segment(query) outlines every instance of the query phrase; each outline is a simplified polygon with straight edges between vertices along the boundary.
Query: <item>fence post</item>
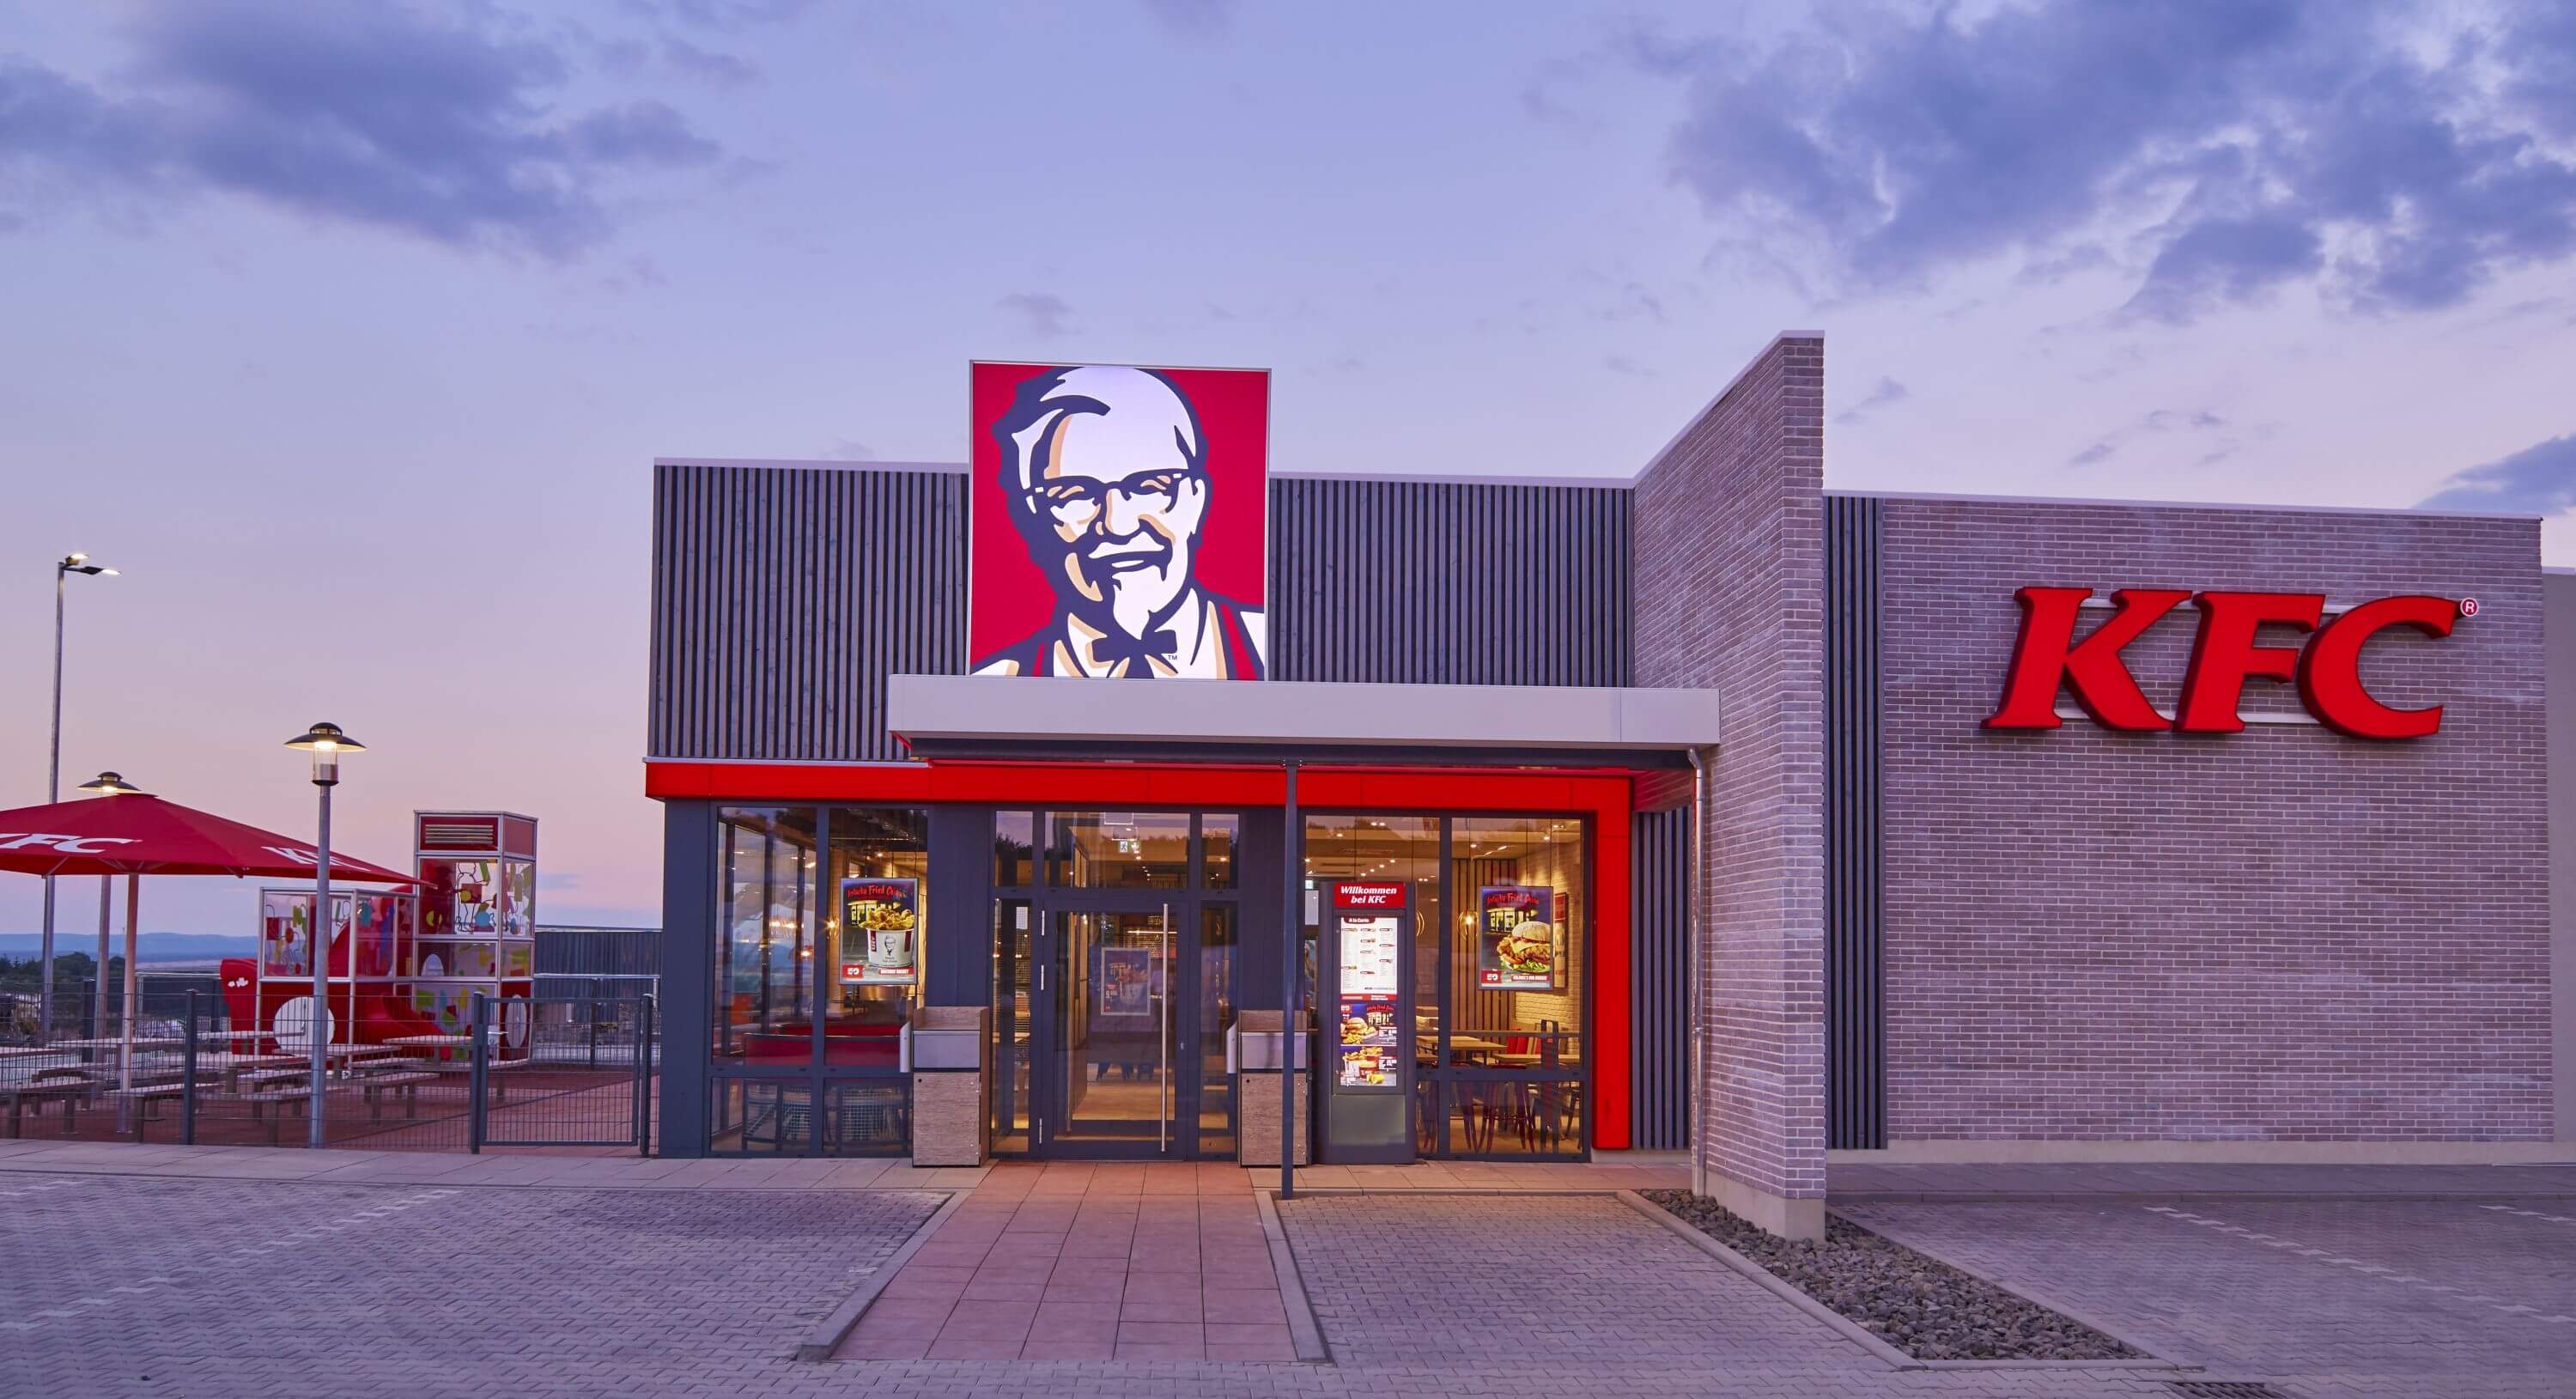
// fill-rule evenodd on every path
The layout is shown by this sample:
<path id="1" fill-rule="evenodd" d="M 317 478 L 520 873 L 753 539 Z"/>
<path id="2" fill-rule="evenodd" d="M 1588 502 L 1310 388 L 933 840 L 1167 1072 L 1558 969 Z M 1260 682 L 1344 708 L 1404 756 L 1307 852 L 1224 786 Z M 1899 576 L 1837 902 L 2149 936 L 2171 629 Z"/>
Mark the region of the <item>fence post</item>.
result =
<path id="1" fill-rule="evenodd" d="M 197 1062 L 199 989 L 192 987 L 187 990 L 186 1026 L 183 1051 L 182 1145 L 194 1145 L 198 1086 Z"/>
<path id="2" fill-rule="evenodd" d="M 655 1019 L 655 997 L 648 993 L 641 1000 L 641 1031 L 638 1051 L 640 1059 L 637 1081 L 637 1120 L 639 1156 L 651 1156 Z"/>
<path id="3" fill-rule="evenodd" d="M 469 1153 L 480 1154 L 486 1133 L 486 1097 L 488 1077 L 489 1033 L 491 1009 L 487 993 L 477 990 L 472 993 L 470 1024 L 471 1047 L 469 1138 Z"/>

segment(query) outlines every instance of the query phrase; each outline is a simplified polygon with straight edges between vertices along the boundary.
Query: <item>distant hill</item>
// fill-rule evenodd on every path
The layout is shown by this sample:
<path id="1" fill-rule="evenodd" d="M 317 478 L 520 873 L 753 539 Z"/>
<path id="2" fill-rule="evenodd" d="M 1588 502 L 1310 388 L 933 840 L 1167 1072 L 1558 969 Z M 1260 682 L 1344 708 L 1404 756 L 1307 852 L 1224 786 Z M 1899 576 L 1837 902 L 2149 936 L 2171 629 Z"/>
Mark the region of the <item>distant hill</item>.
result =
<path id="1" fill-rule="evenodd" d="M 137 939 L 138 960 L 145 964 L 180 961 L 206 961 L 255 955 L 257 943 L 253 936 L 164 932 L 142 932 Z M 96 953 L 95 925 L 85 928 L 57 927 L 56 956 L 74 952 Z M 0 933 L 0 957 L 33 958 L 41 954 L 41 933 Z M 124 948 L 121 928 L 111 936 L 111 955 L 121 956 Z"/>

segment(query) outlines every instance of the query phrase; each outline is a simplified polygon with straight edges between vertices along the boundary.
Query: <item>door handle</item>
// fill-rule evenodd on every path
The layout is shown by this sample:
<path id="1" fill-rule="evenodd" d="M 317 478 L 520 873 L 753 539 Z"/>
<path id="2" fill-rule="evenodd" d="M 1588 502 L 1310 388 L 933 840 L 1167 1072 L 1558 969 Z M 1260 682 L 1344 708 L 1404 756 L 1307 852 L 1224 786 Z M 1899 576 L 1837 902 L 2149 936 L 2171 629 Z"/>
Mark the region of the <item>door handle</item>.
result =
<path id="1" fill-rule="evenodd" d="M 1164 990 L 1161 1002 L 1161 1021 L 1158 1043 L 1161 1071 L 1159 1075 L 1161 1108 L 1158 1125 L 1158 1145 L 1161 1150 L 1168 1151 L 1172 1092 L 1170 1056 L 1170 1010 L 1172 986 L 1176 970 L 1168 901 L 1162 907 L 1160 933 Z"/>

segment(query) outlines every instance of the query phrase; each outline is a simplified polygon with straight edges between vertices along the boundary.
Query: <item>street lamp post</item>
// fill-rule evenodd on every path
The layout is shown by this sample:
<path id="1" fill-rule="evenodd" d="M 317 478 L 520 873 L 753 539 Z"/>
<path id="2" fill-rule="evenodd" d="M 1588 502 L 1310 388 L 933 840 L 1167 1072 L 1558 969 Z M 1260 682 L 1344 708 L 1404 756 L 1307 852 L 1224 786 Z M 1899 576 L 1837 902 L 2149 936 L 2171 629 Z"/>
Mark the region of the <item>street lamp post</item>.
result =
<path id="1" fill-rule="evenodd" d="M 70 574 L 115 576 L 118 570 L 91 563 L 84 552 L 73 552 L 57 562 L 56 615 L 47 805 L 59 802 L 59 781 L 64 652 L 65 600 L 67 578 Z M 54 997 L 55 921 L 56 902 L 54 878 L 46 875 L 42 884 L 42 921 L 38 1043 L 50 1040 Z"/>
<path id="2" fill-rule="evenodd" d="M 309 1146 L 317 1149 L 325 1146 L 325 1096 L 327 1084 L 329 1037 L 328 1006 L 329 1002 L 328 963 L 330 948 L 330 825 L 332 788 L 337 785 L 340 754 L 365 750 L 333 723 L 317 722 L 304 734 L 288 741 L 286 746 L 311 754 L 311 781 L 320 791 L 317 853 L 315 909 L 308 940 L 313 975 L 312 1004 L 307 1030 L 311 1051 L 311 1084 L 308 1104 Z"/>

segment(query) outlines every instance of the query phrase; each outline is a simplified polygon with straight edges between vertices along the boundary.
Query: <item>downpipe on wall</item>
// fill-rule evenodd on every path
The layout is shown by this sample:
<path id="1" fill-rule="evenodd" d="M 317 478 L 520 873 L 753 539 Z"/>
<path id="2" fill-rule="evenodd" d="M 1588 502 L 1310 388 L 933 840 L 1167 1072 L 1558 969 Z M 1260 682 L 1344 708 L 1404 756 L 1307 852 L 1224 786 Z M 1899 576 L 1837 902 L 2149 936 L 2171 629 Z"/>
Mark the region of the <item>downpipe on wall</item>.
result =
<path id="1" fill-rule="evenodd" d="M 1706 924 L 1703 914 L 1705 896 L 1704 861 L 1704 818 L 1708 797 L 1708 773 L 1701 749 L 1689 750 L 1694 779 L 1691 825 L 1691 848 L 1685 865 L 1690 888 L 1686 966 L 1686 983 L 1689 989 L 1686 1023 L 1690 1082 L 1686 1100 L 1686 1141 L 1691 1163 L 1691 1192 L 1700 1198 L 1707 1195 L 1707 1164 L 1700 1133 L 1705 1076 L 1702 1004 L 1704 993 L 1700 975 L 1701 943 Z"/>

